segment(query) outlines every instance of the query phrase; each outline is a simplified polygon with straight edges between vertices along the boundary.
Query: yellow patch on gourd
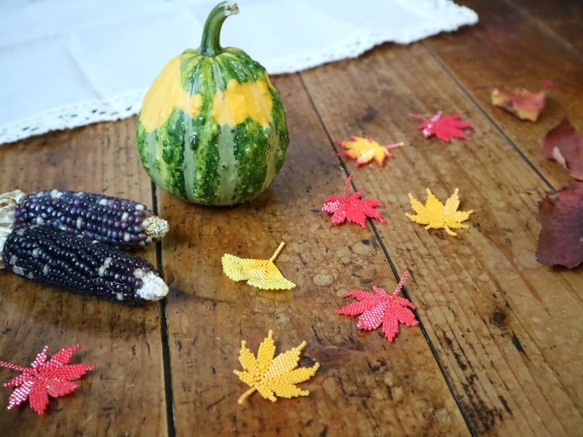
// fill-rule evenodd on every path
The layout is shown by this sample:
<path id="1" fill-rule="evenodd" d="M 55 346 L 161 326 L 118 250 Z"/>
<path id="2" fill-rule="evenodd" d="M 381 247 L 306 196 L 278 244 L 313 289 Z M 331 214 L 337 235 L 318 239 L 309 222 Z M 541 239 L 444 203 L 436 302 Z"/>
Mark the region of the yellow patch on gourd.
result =
<path id="1" fill-rule="evenodd" d="M 140 120 L 146 131 L 150 132 L 164 125 L 168 120 L 174 108 L 178 107 L 195 118 L 200 112 L 202 108 L 202 96 L 198 94 L 192 96 L 182 87 L 180 69 L 181 61 L 181 57 L 179 56 L 170 61 L 155 80 L 144 99 L 140 114 Z"/>
<path id="2" fill-rule="evenodd" d="M 213 101 L 213 118 L 221 125 L 226 125 L 235 126 L 241 123 L 248 117 L 259 123 L 263 128 L 267 128 L 272 121 L 272 112 L 273 102 L 269 89 L 270 85 L 263 79 L 259 79 L 255 81 L 241 84 L 232 78 L 229 82 L 225 91 L 220 91 L 216 93 Z"/>

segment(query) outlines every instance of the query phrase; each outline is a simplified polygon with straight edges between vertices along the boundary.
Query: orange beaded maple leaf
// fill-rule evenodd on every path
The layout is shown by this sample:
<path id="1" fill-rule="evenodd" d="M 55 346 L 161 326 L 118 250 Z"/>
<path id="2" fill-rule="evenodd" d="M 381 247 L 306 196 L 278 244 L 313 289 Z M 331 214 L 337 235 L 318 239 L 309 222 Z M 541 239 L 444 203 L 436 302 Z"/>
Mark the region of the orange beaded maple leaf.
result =
<path id="1" fill-rule="evenodd" d="M 248 396 L 257 391 L 266 399 L 276 402 L 277 396 L 287 398 L 309 395 L 309 391 L 298 388 L 295 384 L 308 380 L 315 374 L 319 367 L 319 363 L 315 363 L 313 367 L 303 367 L 297 368 L 301 352 L 306 344 L 305 340 L 298 346 L 275 357 L 275 346 L 272 337 L 272 331 L 270 330 L 266 339 L 260 344 L 256 358 L 246 346 L 246 342 L 242 340 L 239 359 L 244 371 L 233 370 L 235 374 L 246 384 L 252 388 L 238 398 L 238 403 L 242 404 Z"/>
<path id="2" fill-rule="evenodd" d="M 403 142 L 389 145 L 381 145 L 375 140 L 371 138 L 366 138 L 355 136 L 350 136 L 351 140 L 347 141 L 335 142 L 334 144 L 341 146 L 346 150 L 337 154 L 339 156 L 345 156 L 356 161 L 356 165 L 357 167 L 368 163 L 374 159 L 379 165 L 383 166 L 385 159 L 394 156 L 388 151 L 391 149 L 403 146 Z"/>
<path id="3" fill-rule="evenodd" d="M 410 272 L 406 271 L 394 292 L 390 295 L 383 289 L 373 286 L 374 293 L 370 293 L 362 290 L 353 290 L 345 294 L 345 297 L 354 297 L 358 301 L 336 310 L 336 313 L 351 316 L 360 315 L 358 320 L 357 327 L 362 330 L 371 331 L 377 329 L 382 323 L 382 332 L 391 343 L 399 331 L 399 323 L 404 324 L 410 327 L 419 325 L 412 310 L 416 308 L 414 304 L 407 299 L 397 296 Z"/>
<path id="4" fill-rule="evenodd" d="M 29 368 L 2 361 L 0 361 L 0 366 L 23 372 L 18 376 L 3 385 L 6 387 L 16 387 L 10 396 L 8 409 L 21 404 L 28 399 L 32 409 L 40 415 L 43 414 L 49 401 L 48 395 L 55 398 L 64 396 L 75 391 L 79 386 L 71 381 L 80 378 L 89 370 L 94 370 L 96 366 L 81 364 L 68 364 L 73 354 L 81 346 L 77 344 L 59 351 L 47 362 L 48 345 L 39 353 Z"/>
<path id="5" fill-rule="evenodd" d="M 347 220 L 351 222 L 359 224 L 366 229 L 366 221 L 367 217 L 373 218 L 378 220 L 382 223 L 386 223 L 380 212 L 374 208 L 384 206 L 381 202 L 374 199 L 360 198 L 363 189 L 359 190 L 348 197 L 348 189 L 354 175 L 350 174 L 345 187 L 344 196 L 332 195 L 328 197 L 324 200 L 324 204 L 321 210 L 328 213 L 333 214 L 331 220 L 335 225 L 339 225 L 343 223 Z"/>

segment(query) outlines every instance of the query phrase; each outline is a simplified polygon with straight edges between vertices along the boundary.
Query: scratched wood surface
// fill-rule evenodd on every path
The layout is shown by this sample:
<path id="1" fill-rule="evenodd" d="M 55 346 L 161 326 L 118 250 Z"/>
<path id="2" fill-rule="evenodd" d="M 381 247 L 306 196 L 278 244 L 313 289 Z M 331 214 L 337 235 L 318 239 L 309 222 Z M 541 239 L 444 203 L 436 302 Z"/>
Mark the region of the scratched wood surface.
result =
<path id="1" fill-rule="evenodd" d="M 583 36 L 573 21 L 582 11 L 577 2 L 475 0 L 462 2 L 480 13 L 480 24 L 407 46 L 385 44 L 354 60 L 327 65 L 298 74 L 275 77 L 288 117 L 291 141 L 287 162 L 271 188 L 251 203 L 228 209 L 190 205 L 152 187 L 135 154 L 135 118 L 47 135 L 0 147 L 1 191 L 55 188 L 85 190 L 132 198 L 153 206 L 170 222 L 171 232 L 159 246 L 139 253 L 161 267 L 172 291 L 164 302 L 134 309 L 36 285 L 5 272 L 0 272 L 0 358 L 27 366 L 46 343 L 55 351 L 80 342 L 73 361 L 96 365 L 74 395 L 52 400 L 43 418 L 26 407 L 6 411 L 10 389 L 0 390 L 0 427 L 3 435 L 175 435 L 320 436 L 445 435 L 458 436 L 559 435 L 578 436 L 583 428 L 582 348 L 583 276 L 580 269 L 569 270 L 538 265 L 534 257 L 538 234 L 537 205 L 544 195 L 573 181 L 559 165 L 541 157 L 540 139 L 565 116 L 583 133 Z M 247 388 L 233 373 L 242 339 L 253 352 L 272 329 L 278 354 L 307 341 L 300 365 L 322 364 L 313 379 L 300 385 L 311 391 L 310 397 L 271 403 L 255 392 L 241 407 L 236 400 Z M 356 288 L 370 290 L 373 284 L 391 291 L 407 268 L 411 273 L 403 293 L 416 304 L 419 327 L 403 327 L 392 345 L 377 332 L 360 332 L 354 319 L 334 314 L 334 309 L 347 304 L 343 293 Z M 229 280 L 221 272 L 220 258 L 224 253 L 253 258 L 269 258 L 281 241 L 287 243 L 275 263 L 298 287 L 286 292 L 261 291 Z M 462 210 L 474 209 L 469 228 L 452 237 L 440 230 L 428 231 L 404 217 L 411 210 L 407 193 L 424 200 L 427 186 L 443 201 L 458 187 Z M 383 200 L 386 223 L 334 226 L 320 209 L 325 196 L 342 193 L 349 173 L 354 173 L 353 189 L 364 189 L 363 196 Z M 552 80 L 547 106 L 537 123 L 522 122 L 488 102 L 492 86 L 504 85 L 540 89 L 544 80 Z M 337 157 L 334 143 L 351 135 L 371 136 L 383 143 L 406 142 L 383 168 L 374 164 L 356 169 L 353 162 Z M 461 114 L 476 127 L 471 141 L 424 139 L 408 113 L 428 116 L 438 111 Z M 15 373 L 3 368 L 1 382 L 9 380 Z"/>
<path id="2" fill-rule="evenodd" d="M 155 435 L 164 435 L 167 429 L 159 308 L 155 305 L 137 309 L 92 299 L 31 283 L 2 270 L 0 293 L 0 359 L 28 367 L 45 345 L 50 345 L 49 355 L 77 343 L 83 346 L 74 354 L 73 361 L 96 365 L 97 369 L 80 380 L 81 388 L 73 395 L 51 401 L 46 414 L 40 417 L 28 407 L 6 411 L 11 388 L 0 391 L 0 434 L 17 436 L 60 435 L 144 435 L 144 429 Z M 76 189 L 133 198 L 147 204 L 152 204 L 151 185 L 135 156 L 130 122 L 97 124 L 70 132 L 52 134 L 0 148 L 0 161 L 2 165 L 1 190 L 5 192 L 18 188 L 26 192 L 42 189 Z M 18 373 L 3 368 L 1 382 L 7 382 Z M 155 263 L 155 247 L 139 253 Z"/>

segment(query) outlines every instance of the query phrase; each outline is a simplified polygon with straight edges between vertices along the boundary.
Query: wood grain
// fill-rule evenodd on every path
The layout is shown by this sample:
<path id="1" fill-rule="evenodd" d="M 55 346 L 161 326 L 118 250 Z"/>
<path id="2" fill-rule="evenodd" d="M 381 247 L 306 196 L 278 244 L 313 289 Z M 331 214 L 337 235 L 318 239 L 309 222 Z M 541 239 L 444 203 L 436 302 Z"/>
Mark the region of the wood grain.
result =
<path id="1" fill-rule="evenodd" d="M 356 225 L 333 227 L 328 216 L 318 211 L 326 195 L 343 192 L 346 178 L 298 77 L 291 76 L 275 80 L 282 92 L 289 122 L 292 141 L 284 169 L 270 189 L 251 203 L 233 208 L 216 209 L 190 205 L 160 194 L 161 211 L 176 225 L 164 244 L 164 264 L 174 290 L 167 300 L 177 434 L 192 433 L 201 422 L 205 424 L 199 435 L 217 435 L 225 433 L 252 435 L 377 435 L 385 434 L 419 435 L 433 432 L 467 436 L 467 428 L 419 328 L 403 329 L 395 343 L 390 345 L 379 333 L 365 334 L 356 329 L 354 320 L 334 314 L 334 309 L 344 306 L 343 294 L 353 288 L 371 289 L 373 284 L 393 290 L 397 282 L 372 231 Z M 322 364 L 316 376 L 302 386 L 312 391 L 308 398 L 292 401 L 283 399 L 273 404 L 256 393 L 242 406 L 237 406 L 237 398 L 248 389 L 232 372 L 240 367 L 237 358 L 241 340 L 245 340 L 254 353 L 269 329 L 273 330 L 279 353 L 306 341 L 305 366 L 316 361 Z M 234 283 L 221 273 L 220 257 L 226 252 L 245 258 L 269 258 L 281 240 L 287 244 L 276 262 L 285 276 L 298 285 L 290 291 L 260 291 L 242 283 Z"/>
<path id="2" fill-rule="evenodd" d="M 536 263 L 534 256 L 538 229 L 535 217 L 536 207 L 546 188 L 544 183 L 475 105 L 428 54 L 421 43 L 410 47 L 375 50 L 357 63 L 345 62 L 338 68 L 326 67 L 301 75 L 331 138 L 339 141 L 351 134 L 372 136 L 382 143 L 404 141 L 408 146 L 398 150 L 386 168 L 371 167 L 354 170 L 357 188 L 366 187 L 370 195 L 390 204 L 388 226 L 378 225 L 378 231 L 398 270 L 411 269 L 415 282 L 409 293 L 419 306 L 419 315 L 424 324 L 475 432 L 488 435 L 561 434 L 575 435 L 583 424 L 578 365 L 581 361 L 581 328 L 577 314 L 582 310 L 579 293 L 583 286 L 581 274 L 554 270 Z M 441 231 L 428 232 L 408 221 L 403 212 L 412 211 L 407 196 L 408 191 L 424 201 L 427 186 L 443 201 L 459 187 L 463 210 L 474 209 L 470 229 L 453 239 Z M 448 113 L 462 113 L 476 127 L 472 142 L 456 141 L 446 144 L 436 139 L 426 140 L 413 127 L 417 124 L 406 116 L 410 112 L 429 116 L 438 110 Z M 506 128 L 508 137 L 516 135 L 516 131 Z M 365 115 L 372 112 L 378 114 L 370 121 Z M 552 371 L 561 366 L 561 373 Z"/>
<path id="3" fill-rule="evenodd" d="M 135 153 L 135 118 L 40 136 L 0 148 L 1 191 L 55 188 L 101 192 L 155 204 L 172 229 L 161 244 L 138 253 L 154 263 L 159 261 L 172 292 L 164 303 L 135 308 L 95 300 L 32 283 L 4 271 L 0 272 L 0 359 L 27 366 L 47 343 L 51 353 L 79 342 L 82 346 L 72 360 L 98 366 L 79 381 L 81 388 L 73 395 L 51 400 L 46 414 L 39 418 L 27 405 L 6 411 L 10 389 L 0 389 L 0 428 L 2 435 L 273 436 L 438 436 L 579 436 L 583 427 L 582 341 L 583 281 L 581 267 L 571 270 L 543 266 L 534 259 L 539 229 L 536 217 L 539 202 L 547 192 L 573 181 L 558 163 L 544 159 L 539 150 L 543 136 L 565 116 L 583 134 L 583 62 L 579 4 L 573 1 L 463 0 L 481 16 L 478 24 L 406 46 L 385 44 L 356 59 L 321 66 L 303 73 L 272 78 L 282 93 L 292 140 L 284 168 L 270 188 L 251 203 L 229 208 L 212 208 L 188 204 L 152 187 Z M 300 365 L 322 364 L 315 376 L 299 386 L 312 392 L 308 397 L 271 403 L 255 393 L 239 406 L 236 399 L 248 389 L 234 374 L 242 339 L 254 353 L 271 329 L 279 354 L 306 341 Z M 371 290 L 372 284 L 392 291 L 406 268 L 412 273 L 403 292 L 417 307 L 418 327 L 403 327 L 392 344 L 379 332 L 359 331 L 355 319 L 333 313 L 350 301 L 343 294 L 352 289 Z M 298 285 L 290 291 L 263 291 L 229 280 L 222 272 L 220 258 L 225 252 L 245 258 L 269 258 L 282 240 L 286 245 L 275 262 L 284 275 Z M 412 210 L 407 193 L 424 202 L 428 186 L 443 202 L 458 187 L 462 210 L 474 210 L 466 229 L 453 238 L 441 230 L 427 231 L 404 216 Z M 365 230 L 355 224 L 332 226 L 329 215 L 320 211 L 325 196 L 342 193 L 349 173 L 354 173 L 353 187 L 386 204 L 381 210 L 388 223 L 368 222 Z M 556 84 L 547 90 L 547 104 L 537 123 L 525 122 L 490 104 L 490 91 L 498 85 L 539 90 L 546 79 Z M 353 162 L 337 157 L 334 143 L 352 135 L 370 136 L 383 143 L 406 142 L 383 167 L 373 163 L 357 169 Z M 438 111 L 460 114 L 475 126 L 471 141 L 424 139 L 410 113 L 429 116 Z M 10 369 L 0 369 L 2 383 L 16 375 Z"/>
<path id="4" fill-rule="evenodd" d="M 10 430 L 8 435 L 140 435 L 146 428 L 156 435 L 164 435 L 167 429 L 160 332 L 159 308 L 157 304 L 135 308 L 88 298 L 75 294 L 36 284 L 2 270 L 0 294 L 0 359 L 28 367 L 45 345 L 50 345 L 49 357 L 60 349 L 78 343 L 82 345 L 71 361 L 95 365 L 97 369 L 79 380 L 80 387 L 74 395 L 51 400 L 46 412 L 42 417 L 33 412 L 27 404 L 12 411 L 6 410 L 11 389 L 0 390 L 0 430 Z M 0 149 L 3 172 L 0 189 L 5 192 L 18 188 L 26 192 L 53 188 L 91 191 L 131 198 L 152 205 L 151 185 L 141 168 L 135 150 L 133 133 L 135 119 L 122 122 L 100 124 L 77 130 L 51 134 Z M 155 263 L 155 251 L 153 247 L 139 253 Z M 2 368 L 2 380 L 7 381 L 18 373 Z"/>
<path id="5" fill-rule="evenodd" d="M 526 0 L 511 0 L 511 4 L 518 8 L 520 12 L 527 14 L 535 18 L 544 28 L 548 29 L 550 38 L 555 38 L 571 46 L 579 52 L 576 56 L 583 54 L 583 26 L 580 25 L 583 21 L 583 2 L 569 0 L 539 1 L 534 2 Z"/>
<path id="6" fill-rule="evenodd" d="M 445 34 L 428 40 L 423 44 L 429 48 L 428 55 L 435 56 L 446 70 L 459 84 L 468 98 L 477 102 L 480 108 L 495 124 L 490 129 L 499 129 L 511 142 L 546 179 L 556 189 L 572 182 L 571 178 L 558 163 L 545 159 L 539 151 L 545 134 L 559 123 L 565 117 L 569 119 L 579 133 L 583 136 L 583 108 L 580 104 L 579 96 L 583 95 L 583 58 L 574 55 L 573 50 L 564 43 L 552 37 L 527 14 L 520 13 L 505 1 L 473 0 L 465 3 L 480 15 L 480 23 L 455 34 Z M 490 95 L 493 87 L 504 86 L 510 88 L 520 87 L 535 91 L 542 90 L 544 80 L 552 80 L 556 85 L 546 90 L 547 104 L 536 123 L 522 121 L 500 108 L 494 107 L 490 102 Z M 554 2 L 541 2 L 550 5 Z"/>

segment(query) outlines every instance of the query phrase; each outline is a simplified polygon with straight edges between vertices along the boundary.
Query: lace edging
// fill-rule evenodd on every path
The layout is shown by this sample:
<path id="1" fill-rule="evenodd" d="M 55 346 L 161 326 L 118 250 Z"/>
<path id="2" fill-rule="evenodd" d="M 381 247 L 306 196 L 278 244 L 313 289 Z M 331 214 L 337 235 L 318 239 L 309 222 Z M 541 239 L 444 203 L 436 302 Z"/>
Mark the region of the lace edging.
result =
<path id="1" fill-rule="evenodd" d="M 366 30 L 352 35 L 337 48 L 326 47 L 310 53 L 267 60 L 264 64 L 271 75 L 294 73 L 328 63 L 348 58 L 356 58 L 377 45 L 387 42 L 408 44 L 439 33 L 457 30 L 460 26 L 475 24 L 478 20 L 477 14 L 471 9 L 456 5 L 448 0 L 427 0 L 430 11 L 437 11 L 447 17 L 447 22 L 440 21 L 421 29 L 417 28 L 409 33 L 401 34 L 397 37 L 389 32 L 383 33 Z M 128 118 L 138 113 L 146 90 L 135 90 L 107 100 L 99 100 L 87 101 L 56 107 L 21 120 L 0 125 L 0 145 L 17 141 L 29 137 L 43 134 L 51 131 L 78 127 L 102 121 L 113 121 Z"/>

